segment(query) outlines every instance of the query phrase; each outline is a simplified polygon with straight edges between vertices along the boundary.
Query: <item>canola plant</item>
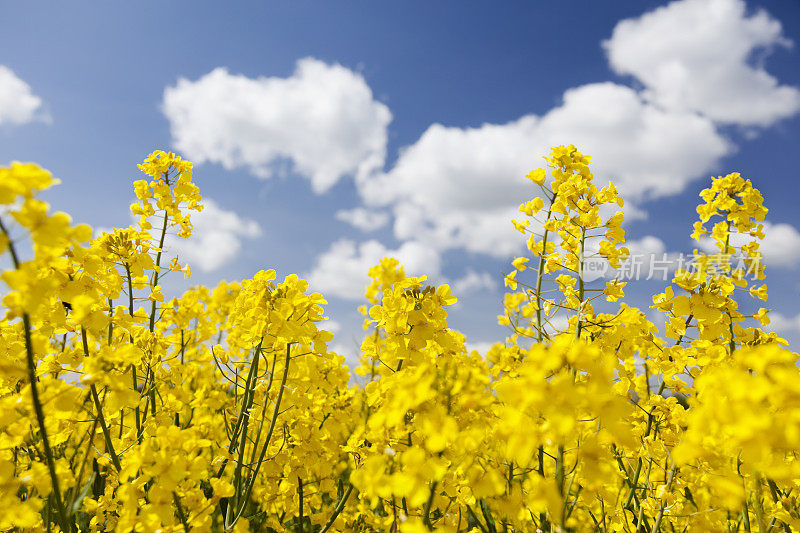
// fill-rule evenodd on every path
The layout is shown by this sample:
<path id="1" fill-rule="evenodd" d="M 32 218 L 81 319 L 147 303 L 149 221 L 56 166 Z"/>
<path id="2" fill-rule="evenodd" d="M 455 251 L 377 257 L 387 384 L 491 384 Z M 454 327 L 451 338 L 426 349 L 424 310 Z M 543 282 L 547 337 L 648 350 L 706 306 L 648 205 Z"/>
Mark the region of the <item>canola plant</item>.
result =
<path id="1" fill-rule="evenodd" d="M 33 163 L 0 168 L 0 257 L 4 287 L 0 330 L 0 531 L 125 532 L 232 531 L 529 532 L 788 531 L 800 530 L 800 369 L 785 340 L 760 328 L 769 322 L 767 309 L 745 312 L 767 296 L 759 243 L 767 210 L 757 189 L 737 173 L 714 179 L 701 196 L 693 237 L 713 240 L 719 253 L 694 252 L 693 268 L 678 269 L 663 292 L 653 297 L 653 309 L 666 316 L 665 336 L 640 309 L 623 304 L 625 283 L 619 279 L 586 280 L 586 261 L 599 259 L 616 269 L 628 258 L 620 197 L 613 184 L 597 188 L 586 156 L 571 146 L 558 146 L 547 156 L 547 167 L 527 174 L 537 195 L 520 206 L 521 219 L 512 222 L 526 240 L 527 254 L 512 261 L 500 323 L 510 332 L 485 353 L 467 350 L 465 336 L 447 326 L 447 307 L 456 301 L 448 286 L 429 286 L 424 277 L 408 277 L 396 260 L 387 257 L 371 268 L 357 385 L 340 355 L 328 349 L 334 335 L 325 330 L 324 299 L 295 274 L 278 281 L 274 270 L 260 271 L 250 280 L 191 289 L 170 300 L 161 292 L 165 273 L 191 273 L 164 249 L 168 232 L 190 239 L 192 213 L 203 208 L 190 163 L 171 153 L 155 151 L 138 167 L 149 179 L 135 182 L 134 225 L 97 235 L 37 198 L 58 181 Z"/>

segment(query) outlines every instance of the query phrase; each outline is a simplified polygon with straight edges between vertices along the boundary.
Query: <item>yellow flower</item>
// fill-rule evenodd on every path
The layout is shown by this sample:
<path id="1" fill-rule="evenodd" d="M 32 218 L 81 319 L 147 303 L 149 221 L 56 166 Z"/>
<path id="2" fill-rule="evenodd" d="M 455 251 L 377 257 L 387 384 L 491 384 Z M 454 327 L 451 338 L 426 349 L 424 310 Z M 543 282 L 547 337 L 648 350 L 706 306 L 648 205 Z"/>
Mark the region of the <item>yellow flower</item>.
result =
<path id="1" fill-rule="evenodd" d="M 525 176 L 530 180 L 538 185 L 542 185 L 546 177 L 546 173 L 545 169 L 540 168 L 531 171 Z"/>

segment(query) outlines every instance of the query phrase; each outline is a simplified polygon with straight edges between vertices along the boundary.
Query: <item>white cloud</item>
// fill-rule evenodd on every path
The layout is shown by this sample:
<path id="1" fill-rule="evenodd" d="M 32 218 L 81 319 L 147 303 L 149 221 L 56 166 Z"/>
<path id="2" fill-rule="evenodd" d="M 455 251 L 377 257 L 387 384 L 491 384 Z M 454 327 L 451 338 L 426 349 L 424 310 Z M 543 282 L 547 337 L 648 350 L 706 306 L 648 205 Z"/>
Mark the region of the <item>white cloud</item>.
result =
<path id="1" fill-rule="evenodd" d="M 800 260 L 800 234 L 796 228 L 786 223 L 781 223 L 777 224 L 765 224 L 765 239 L 763 240 L 759 249 L 762 253 L 764 262 L 767 267 L 774 266 L 774 267 L 791 268 L 797 267 Z"/>
<path id="2" fill-rule="evenodd" d="M 360 179 L 384 165 L 388 127 L 392 115 L 385 105 L 374 100 L 371 90 L 361 75 L 338 64 L 330 65 L 312 58 L 298 60 L 295 72 L 289 78 L 261 77 L 255 79 L 229 73 L 225 68 L 218 68 L 194 82 L 181 77 L 175 87 L 167 87 L 164 92 L 163 111 L 170 122 L 174 146 L 195 162 L 216 162 L 228 169 L 244 166 L 261 178 L 281 173 L 281 165 L 291 161 L 293 170 L 309 179 L 315 192 L 326 191 L 343 176 L 352 174 Z"/>
<path id="3" fill-rule="evenodd" d="M 609 82 L 584 85 L 565 91 L 562 104 L 540 116 L 530 114 L 505 124 L 487 124 L 473 128 L 447 127 L 433 123 L 416 142 L 402 150 L 392 169 L 359 182 L 360 192 L 367 206 L 385 206 L 393 209 L 395 237 L 401 240 L 418 240 L 439 250 L 458 248 L 503 257 L 520 250 L 523 240 L 508 221 L 518 216 L 517 205 L 537 192 L 523 177 L 530 169 L 543 165 L 540 156 L 557 144 L 575 144 L 580 150 L 593 156 L 593 168 L 599 185 L 613 180 L 626 200 L 627 217 L 642 216 L 641 202 L 681 193 L 687 184 L 710 173 L 722 158 L 736 149 L 716 128 L 715 121 L 765 126 L 800 109 L 800 90 L 782 86 L 762 68 L 748 63 L 753 51 L 788 42 L 782 38 L 780 24 L 763 12 L 748 17 L 740 0 L 684 0 L 617 25 L 612 38 L 604 44 L 613 68 L 639 76 L 646 85 L 644 92 Z M 692 80 L 671 85 L 671 69 L 686 69 Z"/>
<path id="4" fill-rule="evenodd" d="M 323 329 L 334 334 L 336 334 L 340 332 L 342 328 L 341 324 L 337 320 L 328 319 L 320 324 L 320 329 Z"/>
<path id="5" fill-rule="evenodd" d="M 191 266 L 206 272 L 216 270 L 234 259 L 240 251 L 242 246 L 242 239 L 251 239 L 261 235 L 261 229 L 255 221 L 243 219 L 233 211 L 224 210 L 213 200 L 206 197 L 203 201 L 204 209 L 200 212 L 192 212 L 191 217 L 193 228 L 192 236 L 187 239 L 183 239 L 170 235 L 165 243 L 171 252 L 178 254 L 180 262 L 186 262 Z"/>
<path id="6" fill-rule="evenodd" d="M 345 366 L 348 366 L 351 370 L 358 367 L 360 362 L 360 343 L 356 341 L 351 342 L 335 342 L 328 345 L 329 351 L 333 352 L 345 358 Z M 351 381 L 358 383 L 366 378 L 356 375 L 351 375 Z"/>
<path id="7" fill-rule="evenodd" d="M 439 124 L 431 125 L 414 144 L 403 149 L 394 167 L 388 173 L 360 182 L 360 190 L 367 205 L 392 205 L 395 217 L 394 232 L 398 240 L 417 239 L 439 249 L 460 248 L 502 257 L 519 250 L 524 240 L 512 227 L 509 219 L 519 216 L 517 205 L 537 194 L 537 189 L 523 176 L 530 170 L 545 164 L 541 158 L 551 146 L 573 143 L 582 151 L 593 156 L 593 168 L 598 183 L 614 182 L 628 201 L 641 201 L 679 193 L 690 181 L 707 173 L 732 147 L 715 129 L 712 122 L 691 112 L 667 111 L 645 102 L 634 89 L 611 83 L 596 83 L 565 91 L 562 105 L 541 116 L 527 115 L 506 124 L 488 124 L 475 128 L 446 127 Z"/>
<path id="8" fill-rule="evenodd" d="M 794 226 L 784 223 L 773 224 L 769 222 L 764 222 L 764 237 L 758 250 L 763 254 L 763 262 L 766 267 L 787 268 L 795 268 L 800 262 L 800 233 Z M 719 253 L 718 249 L 710 237 L 702 237 L 699 244 L 700 248 L 707 253 Z M 752 241 L 753 238 L 745 234 L 732 234 L 730 244 L 739 247 Z"/>
<path id="9" fill-rule="evenodd" d="M 596 239 L 588 244 L 584 275 L 584 279 L 589 282 L 600 278 L 609 279 L 618 279 L 622 281 L 645 280 L 667 281 L 671 280 L 671 273 L 680 267 L 680 253 L 667 252 L 666 244 L 660 238 L 650 235 L 641 238 L 628 241 L 623 245 L 629 250 L 630 254 L 626 260 L 621 262 L 620 268 L 612 269 L 607 260 L 601 256 L 596 255 L 599 249 L 599 243 Z"/>
<path id="10" fill-rule="evenodd" d="M 544 327 L 545 331 L 551 335 L 560 332 L 567 330 L 569 326 L 569 319 L 575 315 L 564 310 L 556 309 L 550 317 L 546 313 L 543 315 Z"/>
<path id="11" fill-rule="evenodd" d="M 496 343 L 492 342 L 471 342 L 467 341 L 466 346 L 468 352 L 477 351 L 481 354 L 485 355 L 492 347 Z"/>
<path id="12" fill-rule="evenodd" d="M 774 311 L 769 313 L 770 323 L 764 328 L 771 332 L 775 332 L 781 334 L 792 333 L 796 333 L 800 332 L 800 314 L 796 315 L 793 317 L 788 317 L 780 313 Z"/>
<path id="13" fill-rule="evenodd" d="M 668 252 L 664 241 L 657 237 L 649 235 L 640 239 L 629 241 L 624 245 L 630 250 L 630 257 L 623 263 L 623 267 L 617 271 L 620 279 L 629 280 L 646 280 L 669 281 L 673 272 L 680 267 L 680 253 L 674 252 Z"/>
<path id="14" fill-rule="evenodd" d="M 15 75 L 13 71 L 4 65 L 0 65 L 0 124 L 13 124 L 17 125 L 31 122 L 36 120 L 49 121 L 49 118 L 42 108 L 42 99 L 33 93 L 30 86 L 24 81 Z"/>
<path id="15" fill-rule="evenodd" d="M 498 284 L 495 278 L 490 274 L 486 272 L 478 273 L 470 268 L 464 276 L 452 282 L 453 293 L 457 296 L 462 296 L 466 294 L 483 290 L 491 291 L 495 289 Z"/>
<path id="16" fill-rule="evenodd" d="M 390 215 L 382 211 L 375 211 L 360 207 L 347 210 L 340 210 L 336 212 L 335 217 L 339 220 L 343 221 L 365 232 L 369 232 L 377 230 L 385 226 L 390 221 Z"/>
<path id="17" fill-rule="evenodd" d="M 754 52 L 768 50 L 776 45 L 790 46 L 791 42 L 782 36 L 781 24 L 762 9 L 747 16 L 745 2 L 741 0 L 681 0 L 669 4 L 634 19 L 623 20 L 616 25 L 611 38 L 603 43 L 611 66 L 617 73 L 634 75 L 646 86 L 645 97 L 671 109 L 697 111 L 718 122 L 755 126 L 766 126 L 800 111 L 800 89 L 782 85 L 760 65 L 752 61 Z"/>
<path id="18" fill-rule="evenodd" d="M 363 300 L 366 286 L 369 282 L 368 271 L 384 257 L 393 257 L 399 260 L 407 275 L 426 275 L 430 278 L 438 276 L 440 272 L 440 258 L 436 251 L 418 242 L 405 242 L 397 250 L 391 250 L 376 240 L 370 240 L 357 245 L 353 240 L 342 239 L 332 244 L 328 250 L 319 256 L 313 269 L 306 277 L 313 290 L 321 292 L 324 296 L 336 296 L 351 300 Z"/>

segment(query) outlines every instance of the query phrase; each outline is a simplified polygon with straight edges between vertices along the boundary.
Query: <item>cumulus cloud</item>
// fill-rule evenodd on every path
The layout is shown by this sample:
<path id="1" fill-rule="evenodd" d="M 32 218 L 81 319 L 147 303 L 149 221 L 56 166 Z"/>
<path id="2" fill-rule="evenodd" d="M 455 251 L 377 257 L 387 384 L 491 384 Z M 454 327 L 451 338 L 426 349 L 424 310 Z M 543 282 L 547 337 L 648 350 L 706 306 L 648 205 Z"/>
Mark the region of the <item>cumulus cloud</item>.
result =
<path id="1" fill-rule="evenodd" d="M 432 124 L 415 143 L 402 149 L 392 169 L 358 182 L 365 205 L 390 207 L 394 215 L 393 232 L 398 240 L 419 240 L 439 250 L 459 248 L 503 258 L 519 250 L 523 241 L 507 221 L 517 215 L 517 204 L 537 193 L 522 176 L 543 163 L 539 157 L 554 145 L 571 143 L 592 156 L 594 173 L 600 186 L 612 180 L 628 202 L 625 209 L 628 218 L 642 216 L 641 203 L 683 192 L 689 182 L 708 175 L 722 158 L 736 149 L 717 129 L 716 122 L 767 126 L 800 110 L 800 90 L 782 85 L 762 67 L 751 62 L 753 52 L 790 43 L 782 37 L 780 24 L 763 11 L 748 16 L 741 0 L 682 0 L 633 19 L 620 22 L 605 45 L 612 69 L 638 77 L 646 87 L 641 91 L 612 82 L 587 84 L 565 91 L 561 105 L 539 116 L 530 114 L 504 124 L 486 124 L 471 129 Z"/>
<path id="2" fill-rule="evenodd" d="M 800 314 L 790 317 L 777 312 L 769 312 L 770 324 L 764 328 L 771 332 L 775 332 L 779 334 L 796 333 L 800 333 Z"/>
<path id="3" fill-rule="evenodd" d="M 433 278 L 440 274 L 440 257 L 436 251 L 418 242 L 405 242 L 396 250 L 389 249 L 377 240 L 371 240 L 358 244 L 350 239 L 342 239 L 333 243 L 329 249 L 318 257 L 315 265 L 311 272 L 306 276 L 312 289 L 326 295 L 332 295 L 351 300 L 362 300 L 366 287 L 369 283 L 368 270 L 385 257 L 393 257 L 399 260 L 407 275 L 426 275 Z"/>
<path id="4" fill-rule="evenodd" d="M 641 207 L 645 202 L 681 193 L 691 181 L 707 176 L 736 147 L 717 130 L 719 124 L 767 126 L 800 110 L 800 90 L 783 85 L 752 59 L 755 53 L 790 44 L 783 36 L 780 24 L 763 11 L 747 14 L 743 0 L 680 0 L 636 18 L 620 22 L 604 45 L 612 70 L 641 80 L 642 90 L 611 82 L 589 84 L 565 90 L 560 105 L 541 114 L 527 114 L 507 123 L 462 128 L 431 124 L 416 142 L 402 149 L 391 169 L 384 171 L 388 125 L 393 117 L 385 105 L 376 101 L 363 76 L 344 67 L 310 58 L 299 60 L 292 76 L 250 78 L 219 68 L 195 81 L 182 79 L 164 92 L 163 110 L 170 122 L 175 147 L 197 162 L 217 162 L 227 168 L 246 167 L 259 177 L 270 177 L 290 170 L 309 179 L 315 192 L 325 192 L 344 176 L 353 176 L 364 205 L 335 213 L 337 218 L 365 231 L 384 227 L 393 217 L 392 232 L 403 245 L 392 251 L 374 239 L 360 244 L 350 240 L 339 240 L 317 258 L 310 278 L 320 291 L 349 298 L 363 293 L 368 268 L 385 255 L 405 254 L 427 267 L 418 272 L 439 273 L 441 251 L 461 249 L 504 258 L 521 250 L 524 240 L 508 221 L 519 216 L 517 206 L 539 192 L 523 176 L 530 170 L 544 165 L 541 157 L 551 146 L 571 143 L 592 156 L 597 185 L 613 181 L 625 198 L 627 217 L 644 216 Z M 779 265 L 797 260 L 796 252 L 782 244 L 774 251 Z M 654 238 L 636 244 L 665 254 L 663 243 Z M 465 286 L 483 283 L 476 273 Z M 783 240 L 794 238 L 785 227 Z"/>
<path id="5" fill-rule="evenodd" d="M 342 327 L 340 323 L 335 320 L 329 319 L 321 323 L 321 327 L 325 330 L 330 332 L 336 334 L 341 331 Z"/>
<path id="6" fill-rule="evenodd" d="M 765 237 L 761 242 L 759 250 L 763 255 L 762 260 L 766 267 L 787 268 L 796 268 L 800 261 L 800 233 L 794 226 L 784 223 L 773 224 L 765 221 L 763 230 Z M 710 237 L 702 237 L 699 243 L 700 249 L 707 253 L 719 253 L 719 250 Z M 746 234 L 732 234 L 730 242 L 734 246 L 739 247 L 752 241 L 752 237 Z"/>
<path id="7" fill-rule="evenodd" d="M 414 144 L 403 149 L 394 167 L 387 173 L 360 182 L 360 191 L 366 203 L 375 206 L 392 206 L 395 215 L 394 232 L 398 240 L 418 239 L 438 249 L 461 248 L 503 257 L 520 249 L 523 240 L 510 224 L 520 202 L 539 192 L 523 177 L 529 170 L 543 165 L 542 156 L 554 145 L 574 143 L 580 150 L 593 156 L 593 167 L 598 184 L 613 181 L 627 200 L 635 202 L 680 193 L 691 180 L 706 174 L 732 147 L 715 129 L 711 121 L 692 112 L 665 110 L 648 103 L 633 89 L 609 82 L 586 85 L 566 91 L 561 105 L 542 116 L 527 115 L 506 124 L 485 124 L 476 128 L 447 127 L 437 124 L 430 126 Z"/>
<path id="8" fill-rule="evenodd" d="M 337 213 L 335 217 L 365 231 L 383 227 L 393 214 L 393 235 L 401 241 L 416 241 L 436 250 L 463 249 L 504 258 L 520 250 L 523 240 L 510 224 L 520 202 L 538 192 L 523 177 L 530 169 L 543 165 L 540 157 L 553 145 L 572 143 L 593 157 L 593 170 L 600 186 L 613 180 L 628 202 L 625 209 L 629 219 L 640 215 L 643 202 L 681 193 L 691 181 L 707 175 L 735 147 L 717 130 L 716 122 L 766 126 L 800 109 L 800 90 L 782 85 L 761 66 L 751 61 L 754 52 L 790 44 L 783 36 L 780 24 L 763 11 L 748 15 L 742 0 L 680 0 L 636 18 L 619 22 L 604 45 L 613 70 L 639 78 L 645 87 L 642 91 L 611 82 L 589 84 L 566 90 L 560 105 L 540 115 L 528 114 L 510 122 L 466 128 L 431 125 L 416 142 L 402 149 L 392 168 L 384 173 L 388 124 L 392 117 L 387 107 L 376 100 L 362 76 L 346 68 L 310 58 L 300 60 L 292 77 L 251 79 L 219 68 L 195 81 L 183 80 L 165 90 L 163 110 L 170 121 L 176 147 L 199 162 L 216 161 L 228 168 L 246 166 L 259 176 L 274 176 L 288 162 L 296 172 L 310 179 L 315 192 L 324 192 L 344 176 L 353 175 L 364 205 Z"/>
<path id="9" fill-rule="evenodd" d="M 495 289 L 498 284 L 495 277 L 487 272 L 478 273 L 470 268 L 464 276 L 452 282 L 453 293 L 457 296 L 461 296 L 466 294 L 483 290 L 491 291 Z"/>
<path id="10" fill-rule="evenodd" d="M 234 212 L 223 209 L 213 200 L 209 198 L 203 198 L 204 209 L 200 212 L 192 212 L 193 233 L 189 239 L 183 239 L 176 236 L 169 236 L 165 244 L 171 252 L 177 253 L 181 262 L 186 262 L 191 266 L 207 272 L 216 270 L 232 261 L 241 251 L 243 239 L 251 239 L 261 235 L 261 228 L 255 221 L 244 219 Z"/>
<path id="11" fill-rule="evenodd" d="M 791 46 L 791 42 L 782 36 L 781 24 L 762 9 L 748 16 L 744 0 L 681 0 L 656 9 L 637 18 L 624 20 L 617 24 L 610 39 L 603 43 L 611 66 L 617 73 L 637 77 L 644 85 L 646 98 L 671 109 L 697 111 L 717 122 L 750 126 L 768 126 L 800 111 L 800 89 L 782 85 L 760 65 L 753 61 L 754 53 L 778 46 Z"/>
<path id="12" fill-rule="evenodd" d="M 298 60 L 294 73 L 289 78 L 267 77 L 251 78 L 230 73 L 224 68 L 218 68 L 195 81 L 180 78 L 175 86 L 164 89 L 163 111 L 170 123 L 174 146 L 197 163 L 210 162 L 220 163 L 226 168 L 247 167 L 257 176 L 266 178 L 286 171 L 287 163 L 293 171 L 309 179 L 315 192 L 324 192 L 344 176 L 353 174 L 359 180 L 384 164 L 387 139 L 387 127 L 392 117 L 388 107 L 373 99 L 373 93 L 361 75 L 338 64 L 329 65 L 312 57 Z"/>
<path id="13" fill-rule="evenodd" d="M 764 262 L 767 267 L 796 268 L 800 262 L 800 233 L 794 226 L 784 223 L 777 224 L 765 224 L 765 239 L 763 240 L 759 249 L 762 253 Z"/>
<path id="14" fill-rule="evenodd" d="M 375 211 L 361 207 L 357 207 L 349 210 L 340 210 L 336 212 L 335 217 L 339 220 L 343 221 L 365 232 L 375 231 L 385 226 L 389 222 L 390 218 L 389 213 L 382 211 Z"/>
<path id="15" fill-rule="evenodd" d="M 680 253 L 674 252 L 668 252 L 665 242 L 657 237 L 650 235 L 630 241 L 624 245 L 629 249 L 630 257 L 623 262 L 621 268 L 616 271 L 615 276 L 621 279 L 669 281 L 671 273 L 680 267 Z"/>
<path id="16" fill-rule="evenodd" d="M 48 121 L 49 118 L 42 108 L 43 104 L 42 99 L 33 93 L 31 87 L 6 66 L 0 64 L 0 124 L 8 124 L 17 125 L 32 122 L 37 120 Z"/>
<path id="17" fill-rule="evenodd" d="M 467 341 L 466 346 L 468 352 L 477 351 L 481 354 L 486 354 L 491 348 L 495 343 L 491 342 L 471 342 Z"/>
<path id="18" fill-rule="evenodd" d="M 668 252 L 666 244 L 660 238 L 650 235 L 637 239 L 627 241 L 624 246 L 629 249 L 630 255 L 626 260 L 622 261 L 619 268 L 615 269 L 611 267 L 607 260 L 598 254 L 599 245 L 596 240 L 587 244 L 586 258 L 583 275 L 585 280 L 589 282 L 599 279 L 618 279 L 623 281 L 646 280 L 669 281 L 671 273 L 681 267 L 681 254 L 676 252 Z"/>

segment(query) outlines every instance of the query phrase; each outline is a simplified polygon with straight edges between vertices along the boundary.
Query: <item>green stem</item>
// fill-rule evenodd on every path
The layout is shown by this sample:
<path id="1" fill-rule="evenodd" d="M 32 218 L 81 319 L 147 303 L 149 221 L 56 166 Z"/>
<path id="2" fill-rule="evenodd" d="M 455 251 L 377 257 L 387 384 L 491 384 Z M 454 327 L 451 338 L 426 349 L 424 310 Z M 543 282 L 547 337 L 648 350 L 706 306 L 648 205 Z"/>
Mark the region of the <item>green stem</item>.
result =
<path id="1" fill-rule="evenodd" d="M 159 249 L 156 255 L 155 268 L 153 275 L 153 280 L 151 284 L 153 288 L 158 285 L 159 277 L 160 260 L 162 255 L 168 221 L 168 215 L 165 210 L 159 243 Z M 157 304 L 154 299 L 151 304 L 151 310 L 149 320 L 149 329 L 152 333 L 154 331 L 155 319 Z"/>
<path id="2" fill-rule="evenodd" d="M 72 525 L 68 519 L 68 515 L 63 503 L 53 455 L 45 425 L 45 419 L 37 385 L 36 368 L 34 359 L 31 335 L 30 331 L 31 327 L 28 313 L 22 313 L 26 346 L 26 357 L 28 376 L 31 388 L 31 393 L 35 414 L 40 430 L 45 457 L 52 484 L 53 493 L 62 531 L 67 532 L 72 531 Z"/>
<path id="3" fill-rule="evenodd" d="M 72 531 L 72 525 L 69 520 L 68 513 L 64 506 L 57 476 L 54 459 L 45 424 L 44 414 L 38 390 L 36 371 L 31 334 L 31 324 L 30 317 L 27 312 L 23 312 L 22 316 L 26 350 L 26 361 L 28 377 L 30 384 L 32 401 L 37 422 L 39 426 L 46 462 L 51 480 L 54 498 L 62 531 L 67 532 Z M 7 237 L 8 247 L 15 270 L 19 270 L 20 264 L 13 242 L 6 228 L 0 218 L 0 230 Z"/>
<path id="4" fill-rule="evenodd" d="M 125 261 L 124 265 L 126 274 L 128 288 L 129 314 L 133 319 L 134 311 L 134 303 L 132 281 L 132 277 L 129 264 Z M 138 401 L 134 409 L 135 413 L 135 420 L 137 439 L 140 444 L 142 441 L 143 431 L 139 404 Z M 133 390 L 138 392 L 137 373 L 135 364 L 131 364 L 130 368 L 131 372 L 132 384 Z M 131 333 L 130 342 L 134 342 L 132 334 Z"/>
<path id="5" fill-rule="evenodd" d="M 342 510 L 343 510 L 346 503 L 353 490 L 353 485 L 350 485 L 335 508 L 333 513 L 329 519 L 319 533 L 326 533 L 331 527 Z"/>
<path id="6" fill-rule="evenodd" d="M 539 475 L 543 477 L 545 476 L 544 467 L 544 445 L 539 445 L 537 454 L 538 470 Z"/>
<path id="7" fill-rule="evenodd" d="M 545 227 L 543 235 L 542 250 L 539 256 L 539 261 L 537 274 L 536 289 L 535 293 L 537 306 L 536 313 L 537 339 L 540 344 L 543 339 L 543 330 L 541 309 L 542 305 L 541 288 L 544 272 L 546 251 L 549 234 L 549 230 Z M 552 206 L 557 196 L 556 192 L 550 200 L 550 204 L 545 223 L 546 226 L 552 215 Z"/>
<path id="8" fill-rule="evenodd" d="M 298 497 L 299 501 L 298 516 L 298 522 L 297 529 L 298 533 L 303 533 L 304 529 L 304 518 L 303 483 L 302 478 L 298 477 Z"/>
<path id="9" fill-rule="evenodd" d="M 247 486 L 241 501 L 241 507 L 233 520 L 230 524 L 226 524 L 226 529 L 232 529 L 243 513 L 256 480 L 256 477 L 265 458 L 268 447 L 276 425 L 282 399 L 288 377 L 288 373 L 291 357 L 291 343 L 286 346 L 286 354 L 283 374 L 275 402 L 275 406 L 272 417 L 258 461 L 254 467 L 247 481 Z M 241 461 L 244 443 L 243 441 L 239 459 Z M 242 431 L 243 436 L 247 433 L 245 425 Z M 241 470 L 241 462 L 237 465 L 237 470 Z M 237 494 L 239 485 L 237 485 Z"/>
<path id="10" fill-rule="evenodd" d="M 754 506 L 758 522 L 759 533 L 765 533 L 766 529 L 764 518 L 762 495 L 762 486 L 760 474 L 757 471 L 754 476 L 755 489 L 754 500 Z"/>
<path id="11" fill-rule="evenodd" d="M 164 217 L 159 243 L 159 249 L 156 255 L 155 268 L 153 275 L 153 280 L 151 286 L 153 289 L 158 285 L 159 277 L 160 262 L 165 239 L 166 231 L 168 224 L 168 215 L 165 210 Z M 151 415 L 155 416 L 156 406 L 156 392 L 155 373 L 151 366 L 148 364 L 149 378 L 149 391 L 151 406 Z M 157 305 L 155 298 L 151 304 L 151 310 L 149 318 L 149 330 L 152 334 L 154 330 Z"/>
<path id="12" fill-rule="evenodd" d="M 660 506 L 659 511 L 653 525 L 652 532 L 655 533 L 659 530 L 661 522 L 663 518 L 666 505 L 667 504 L 662 502 Z M 673 464 L 672 468 L 670 469 L 669 476 L 667 482 L 667 491 L 670 490 L 675 476 L 676 470 L 676 465 Z"/>
<path id="13" fill-rule="evenodd" d="M 121 465 L 113 445 L 111 435 L 105 420 L 102 407 L 95 384 L 90 384 L 90 390 L 97 413 L 97 417 L 104 437 L 106 448 L 111 457 L 112 462 L 118 473 L 121 469 Z M 81 327 L 81 333 L 84 352 L 85 357 L 89 358 L 89 351 L 87 337 L 87 333 L 84 327 Z"/>
<path id="14" fill-rule="evenodd" d="M 111 457 L 112 462 L 118 473 L 121 469 L 121 466 L 119 458 L 115 451 L 111 438 L 110 432 L 103 415 L 101 402 L 100 402 L 96 387 L 93 383 L 90 387 L 91 394 L 98 414 L 97 417 L 100 424 L 107 450 Z"/>
<path id="15" fill-rule="evenodd" d="M 579 286 L 578 295 L 579 302 L 576 319 L 576 324 L 575 339 L 579 341 L 582 329 L 582 324 L 581 317 L 585 294 L 585 286 L 583 276 L 584 259 L 585 237 L 586 230 L 582 227 L 578 260 L 578 282 Z"/>
<path id="16" fill-rule="evenodd" d="M 751 533 L 751 526 L 749 516 L 749 511 L 747 501 L 745 500 L 742 511 L 744 527 L 747 533 Z"/>
<path id="17" fill-rule="evenodd" d="M 244 420 L 248 414 L 245 408 L 249 395 L 249 391 L 255 375 L 253 365 L 251 364 L 246 378 L 244 387 L 245 391 L 242 398 L 242 405 L 231 433 L 228 449 L 228 454 L 232 454 L 236 448 L 237 439 Z M 238 403 L 238 384 L 239 380 L 238 367 L 236 365 L 235 371 L 234 404 Z M 216 475 L 219 479 L 223 474 L 229 461 L 227 457 L 222 463 Z M 260 357 L 263 337 L 254 350 L 254 357 Z"/>
<path id="18" fill-rule="evenodd" d="M 558 490 L 560 495 L 564 498 L 564 488 L 565 476 L 564 453 L 564 449 L 563 445 L 559 445 L 557 449 L 556 462 L 556 467 L 555 465 L 556 473 L 556 481 Z"/>
<path id="19" fill-rule="evenodd" d="M 733 323 L 733 318 L 730 312 L 727 312 L 730 321 L 729 328 L 729 332 L 730 336 L 729 345 L 730 354 L 732 355 L 736 349 L 736 345 L 735 341 Z M 727 231 L 723 254 L 726 258 L 728 254 L 728 250 L 730 239 L 730 222 L 727 222 L 727 216 L 726 221 L 728 224 L 728 231 Z"/>
<path id="20" fill-rule="evenodd" d="M 172 494 L 174 503 L 176 507 L 176 512 L 180 521 L 183 526 L 185 532 L 190 532 L 191 528 L 188 523 L 186 515 L 179 498 L 176 492 L 173 491 Z"/>
<path id="21" fill-rule="evenodd" d="M 254 399 L 259 360 L 261 356 L 259 349 L 254 354 L 250 369 L 251 376 L 243 399 L 242 410 L 244 414 L 239 437 L 238 457 L 236 467 L 234 473 L 234 481 L 235 493 L 232 501 L 233 505 L 231 511 L 239 504 L 244 486 L 242 479 L 242 469 L 244 465 L 244 455 L 247 444 L 247 435 L 250 416 L 250 412 Z"/>
<path id="22" fill-rule="evenodd" d="M 438 484 L 438 482 L 434 481 L 431 486 L 429 496 L 427 500 L 423 509 L 423 521 L 425 525 L 430 531 L 434 530 L 433 524 L 431 523 L 430 516 L 430 511 L 435 495 Z"/>

